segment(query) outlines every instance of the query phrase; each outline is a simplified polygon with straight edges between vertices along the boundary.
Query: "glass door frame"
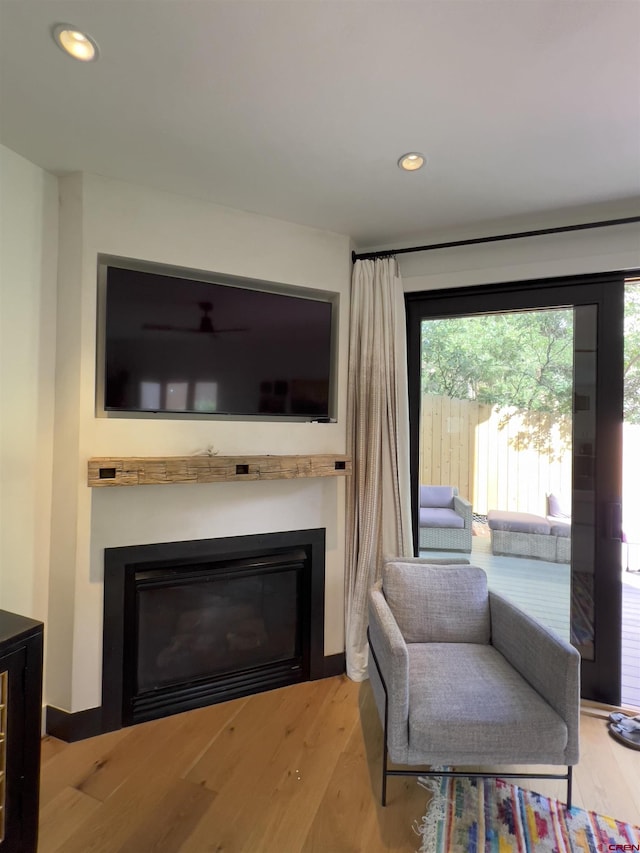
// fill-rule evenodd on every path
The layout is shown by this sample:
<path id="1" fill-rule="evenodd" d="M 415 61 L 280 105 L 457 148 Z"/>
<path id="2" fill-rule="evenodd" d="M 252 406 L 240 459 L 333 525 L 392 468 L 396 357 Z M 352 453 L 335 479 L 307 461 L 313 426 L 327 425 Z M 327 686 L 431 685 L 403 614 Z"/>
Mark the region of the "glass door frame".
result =
<path id="1" fill-rule="evenodd" d="M 409 380 L 410 454 L 414 553 L 418 555 L 419 432 L 421 397 L 421 324 L 422 320 L 549 308 L 571 308 L 582 305 L 597 305 L 596 432 L 594 487 L 595 512 L 594 551 L 595 654 L 593 660 L 582 660 L 582 697 L 617 706 L 620 702 L 622 590 L 621 565 L 621 528 L 624 314 L 624 282 L 629 273 L 618 271 L 612 273 L 532 280 L 440 290 L 406 293 L 408 376 Z"/>

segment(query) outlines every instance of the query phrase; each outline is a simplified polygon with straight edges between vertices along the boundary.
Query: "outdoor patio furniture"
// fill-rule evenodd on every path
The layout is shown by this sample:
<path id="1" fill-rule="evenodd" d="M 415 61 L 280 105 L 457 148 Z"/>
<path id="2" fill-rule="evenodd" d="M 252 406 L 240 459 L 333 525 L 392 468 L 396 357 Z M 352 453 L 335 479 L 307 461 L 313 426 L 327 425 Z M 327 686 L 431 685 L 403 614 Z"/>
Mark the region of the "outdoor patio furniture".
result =
<path id="1" fill-rule="evenodd" d="M 570 765 L 566 774 L 554 776 L 568 781 L 567 804 L 571 801 L 571 765 L 577 764 L 579 751 L 580 659 L 577 650 L 500 595 L 488 590 L 486 573 L 476 566 L 434 566 L 426 560 L 408 563 L 399 557 L 384 562 L 381 579 L 369 593 L 370 682 L 384 731 L 382 805 L 386 800 L 386 779 L 391 775 L 545 776 L 546 768 L 540 774 L 473 772 L 480 765 Z M 429 766 L 429 770 L 388 768 L 388 759 L 399 765 Z"/>
<path id="2" fill-rule="evenodd" d="M 491 535 L 491 550 L 494 555 L 503 556 L 516 556 L 553 562 L 570 563 L 571 543 L 570 537 L 571 523 L 565 519 L 550 519 L 530 513 L 494 510 L 490 510 L 487 517 Z"/>
<path id="3" fill-rule="evenodd" d="M 562 563 L 570 563 L 571 559 L 571 522 L 566 520 L 559 520 L 551 522 L 551 527 L 550 536 L 555 537 L 556 553 L 555 562 Z"/>
<path id="4" fill-rule="evenodd" d="M 553 493 L 547 494 L 547 519 L 551 525 L 551 535 L 556 537 L 556 562 L 569 563 L 571 559 L 571 513 L 565 505 L 561 497 Z"/>
<path id="5" fill-rule="evenodd" d="M 419 544 L 421 549 L 471 552 L 472 544 L 472 510 L 471 503 L 458 495 L 458 488 L 451 486 L 421 485 L 420 490 L 419 521 Z"/>

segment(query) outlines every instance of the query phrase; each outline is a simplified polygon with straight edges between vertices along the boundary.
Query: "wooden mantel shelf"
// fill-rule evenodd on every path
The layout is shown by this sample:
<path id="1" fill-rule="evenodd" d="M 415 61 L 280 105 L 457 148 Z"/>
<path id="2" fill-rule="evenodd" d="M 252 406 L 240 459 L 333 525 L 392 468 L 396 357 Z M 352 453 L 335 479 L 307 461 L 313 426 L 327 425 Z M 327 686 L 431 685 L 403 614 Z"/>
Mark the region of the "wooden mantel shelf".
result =
<path id="1" fill-rule="evenodd" d="M 309 455 L 215 456 L 163 457 L 136 457 L 90 458 L 88 464 L 88 487 L 102 487 L 189 483 L 193 484 L 223 482 L 345 476 L 351 474 L 351 457 L 344 455 L 315 454 Z"/>

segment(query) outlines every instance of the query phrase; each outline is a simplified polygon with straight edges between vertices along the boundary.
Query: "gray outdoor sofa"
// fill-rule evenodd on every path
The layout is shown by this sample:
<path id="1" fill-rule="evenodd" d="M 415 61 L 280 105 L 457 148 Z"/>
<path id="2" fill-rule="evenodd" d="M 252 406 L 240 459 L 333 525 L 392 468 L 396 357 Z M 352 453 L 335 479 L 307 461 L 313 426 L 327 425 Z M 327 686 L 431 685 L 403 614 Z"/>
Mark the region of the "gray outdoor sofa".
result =
<path id="1" fill-rule="evenodd" d="M 571 519 L 550 516 L 546 518 L 534 514 L 508 511 L 490 510 L 487 517 L 491 535 L 491 550 L 494 555 L 507 556 L 517 556 L 559 563 L 569 563 L 571 556 Z"/>
<path id="2" fill-rule="evenodd" d="M 453 486 L 445 486 L 421 485 L 420 490 L 419 517 L 419 547 L 423 549 L 460 551 L 470 553 L 472 549 L 472 507 L 470 502 L 458 495 L 458 489 Z"/>
<path id="3" fill-rule="evenodd" d="M 568 780 L 567 805 L 571 804 L 571 770 L 579 755 L 580 658 L 576 649 L 501 596 L 488 590 L 486 574 L 477 566 L 430 565 L 427 560 L 406 562 L 400 557 L 385 560 L 379 581 L 369 594 L 369 677 L 383 728 L 382 804 L 386 803 L 386 777 L 396 775 L 492 776 L 524 778 L 530 774 L 477 772 L 478 766 L 511 764 L 568 765 L 566 774 L 533 773 L 529 775 Z M 388 759 L 400 765 L 421 765 L 421 769 L 389 769 Z"/>

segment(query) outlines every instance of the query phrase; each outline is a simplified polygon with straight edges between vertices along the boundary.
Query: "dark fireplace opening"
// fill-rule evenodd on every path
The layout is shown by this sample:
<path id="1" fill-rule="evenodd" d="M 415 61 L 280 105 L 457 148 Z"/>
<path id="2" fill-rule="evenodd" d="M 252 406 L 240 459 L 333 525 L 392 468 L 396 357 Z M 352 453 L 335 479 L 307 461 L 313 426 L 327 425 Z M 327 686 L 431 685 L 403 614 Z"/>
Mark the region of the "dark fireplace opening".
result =
<path id="1" fill-rule="evenodd" d="M 142 692 L 209 675 L 215 676 L 284 661 L 298 667 L 302 665 L 300 634 L 301 621 L 298 616 L 300 575 L 305 563 L 305 551 L 297 551 L 250 560 L 229 561 L 216 568 L 199 571 L 148 570 L 136 572 L 137 671 L 136 678 L 138 691 Z"/>
<path id="2" fill-rule="evenodd" d="M 108 730 L 264 690 L 324 676 L 324 529 L 105 549 L 105 608 L 103 674 L 103 729 Z"/>

